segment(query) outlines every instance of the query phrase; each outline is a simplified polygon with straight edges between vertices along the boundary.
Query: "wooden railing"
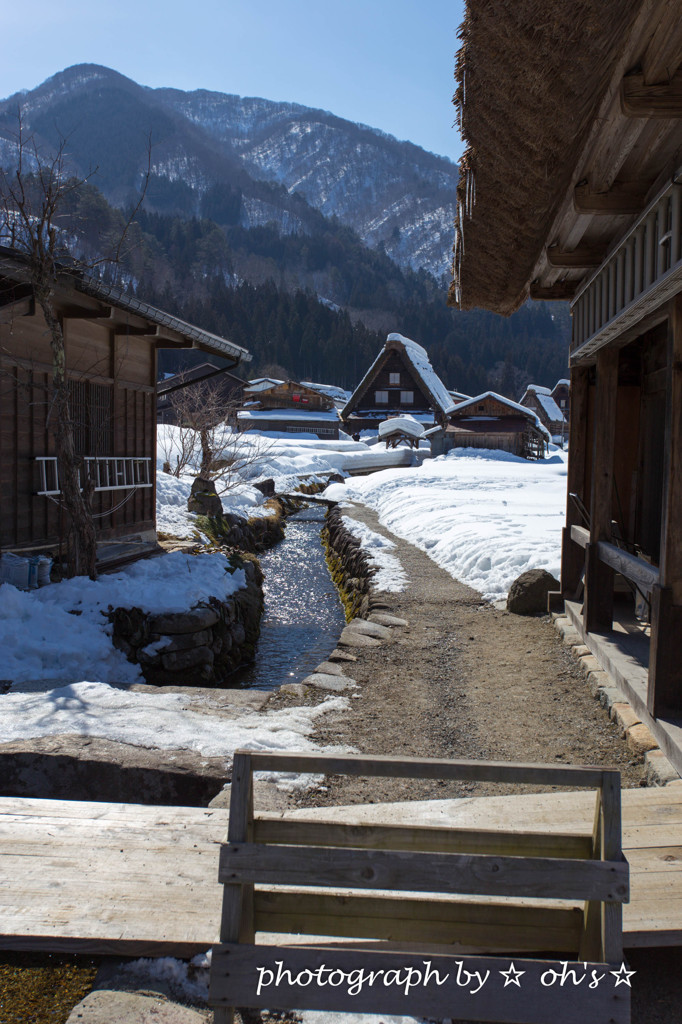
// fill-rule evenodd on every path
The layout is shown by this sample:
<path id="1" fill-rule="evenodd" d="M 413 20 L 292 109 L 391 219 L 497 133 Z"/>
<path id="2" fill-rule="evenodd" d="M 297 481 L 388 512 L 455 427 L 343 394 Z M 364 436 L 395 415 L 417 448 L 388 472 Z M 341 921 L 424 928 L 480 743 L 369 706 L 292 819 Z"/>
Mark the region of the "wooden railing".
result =
<path id="1" fill-rule="evenodd" d="M 679 290 L 682 279 L 682 185 L 670 182 L 648 206 L 609 257 L 605 259 L 577 294 L 572 304 L 572 331 L 571 355 L 586 354 L 601 347 L 614 336 L 623 332 L 629 325 L 637 322 Z"/>
<path id="2" fill-rule="evenodd" d="M 652 565 L 645 560 L 607 541 L 599 541 L 596 545 L 596 551 L 599 559 L 635 585 L 645 597 L 649 598 L 653 587 L 659 584 L 660 574 L 658 567 Z M 574 524 L 571 528 L 571 539 L 582 548 L 587 548 L 590 543 L 590 531 Z"/>
<path id="3" fill-rule="evenodd" d="M 334 1010 L 534 1024 L 589 1020 L 591 1024 L 629 1022 L 629 990 L 610 981 L 610 966 L 622 960 L 622 903 L 629 899 L 628 867 L 621 850 L 620 777 L 617 771 L 590 768 L 481 762 L 239 752 L 234 756 L 228 840 L 221 849 L 219 879 L 225 885 L 220 945 L 213 949 L 209 1002 L 214 1006 L 217 1024 L 230 1020 L 233 1007 Z M 253 814 L 253 772 L 261 771 L 501 782 L 557 787 L 594 787 L 597 791 L 594 827 L 584 834 L 529 833 L 513 827 L 505 831 L 315 821 Z M 581 975 L 594 971 L 611 982 L 598 988 L 577 985 L 570 993 L 541 981 L 569 967 Z M 413 985 L 366 984 L 355 991 L 324 979 L 359 976 L 364 970 L 380 977 L 422 977 L 422 983 Z M 452 981 L 464 971 L 494 978 L 494 983 L 474 993 Z M 488 954 L 513 954 L 514 970 L 524 972 L 523 987 L 503 984 L 499 976 L 510 963 Z M 295 943 L 255 945 L 257 931 L 298 937 Z M 426 985 L 423 980 L 426 963 L 450 983 Z M 565 960 L 523 958 L 523 951 L 561 953 Z"/>

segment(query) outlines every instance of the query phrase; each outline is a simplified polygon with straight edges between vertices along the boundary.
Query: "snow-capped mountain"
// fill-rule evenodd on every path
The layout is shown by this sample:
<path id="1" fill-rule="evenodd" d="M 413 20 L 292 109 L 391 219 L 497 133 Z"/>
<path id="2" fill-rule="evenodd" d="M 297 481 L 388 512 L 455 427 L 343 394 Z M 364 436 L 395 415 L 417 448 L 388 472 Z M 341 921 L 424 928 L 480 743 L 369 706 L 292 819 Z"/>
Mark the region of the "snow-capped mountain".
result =
<path id="1" fill-rule="evenodd" d="M 187 215 L 200 214 L 249 227 L 275 222 L 282 233 L 310 231 L 317 211 L 353 228 L 369 247 L 384 246 L 387 254 L 403 267 L 424 267 L 439 277 L 448 271 L 453 225 L 457 168 L 451 162 L 377 130 L 338 118 L 330 113 L 293 104 L 212 92 L 145 88 L 112 70 L 95 65 L 77 65 L 53 76 L 36 89 L 0 102 L 0 161 L 11 162 L 17 110 L 21 107 L 24 126 L 49 145 L 64 137 L 74 171 L 82 175 L 98 167 L 94 181 L 111 201 L 124 205 L 143 178 L 149 162 L 148 141 L 151 134 L 151 175 L 146 206 Z"/>

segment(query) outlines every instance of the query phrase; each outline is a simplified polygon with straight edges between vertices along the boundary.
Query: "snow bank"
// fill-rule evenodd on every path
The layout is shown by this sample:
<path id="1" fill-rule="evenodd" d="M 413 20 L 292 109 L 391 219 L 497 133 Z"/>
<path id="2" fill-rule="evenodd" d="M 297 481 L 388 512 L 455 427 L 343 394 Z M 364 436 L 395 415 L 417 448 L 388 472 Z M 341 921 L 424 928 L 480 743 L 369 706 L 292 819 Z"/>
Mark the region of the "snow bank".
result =
<path id="1" fill-rule="evenodd" d="M 372 565 L 377 567 L 378 571 L 372 579 L 372 585 L 379 590 L 394 592 L 400 592 L 406 589 L 407 583 L 407 577 L 398 558 L 388 552 L 396 546 L 394 542 L 372 530 L 364 524 L 344 514 L 343 521 L 347 530 L 360 540 L 361 546 L 367 554 Z"/>
<path id="2" fill-rule="evenodd" d="M 105 614 L 110 607 L 136 607 L 154 614 L 183 611 L 212 596 L 222 600 L 246 585 L 243 569 L 233 570 L 226 558 L 220 553 L 191 556 L 175 552 L 158 558 L 140 561 L 115 574 L 104 575 L 95 581 L 79 577 L 26 593 L 6 584 L 0 586 L 0 648 L 3 652 L 1 676 L 16 683 L 69 682 L 90 678 L 105 682 L 135 682 L 143 679 L 139 666 L 131 664 L 111 643 L 112 628 Z"/>
<path id="3" fill-rule="evenodd" d="M 386 471 L 328 487 L 323 496 L 336 500 L 359 500 L 377 511 L 382 525 L 425 551 L 436 563 L 492 601 L 506 597 L 511 581 L 528 568 L 544 568 L 558 576 L 560 564 L 560 548 L 566 496 L 566 453 L 557 453 L 547 460 L 528 461 L 505 452 L 473 449 L 459 449 L 411 469 Z"/>

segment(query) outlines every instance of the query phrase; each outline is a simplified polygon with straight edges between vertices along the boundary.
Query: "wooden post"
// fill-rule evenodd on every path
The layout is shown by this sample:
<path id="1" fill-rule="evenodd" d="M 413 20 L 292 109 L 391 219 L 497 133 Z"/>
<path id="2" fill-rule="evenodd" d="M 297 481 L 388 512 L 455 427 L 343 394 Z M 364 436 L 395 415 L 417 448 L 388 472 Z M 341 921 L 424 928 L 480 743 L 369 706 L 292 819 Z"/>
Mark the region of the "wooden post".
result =
<path id="1" fill-rule="evenodd" d="M 651 598 L 651 642 L 648 693 L 648 708 L 654 716 L 681 712 L 682 708 L 682 659 L 679 655 L 679 638 L 682 634 L 682 294 L 678 294 L 671 302 L 669 311 L 665 441 L 664 450 L 664 480 L 659 585 L 653 588 Z"/>
<path id="2" fill-rule="evenodd" d="M 622 859 L 621 834 L 622 830 L 621 813 L 621 788 L 620 773 L 616 771 L 605 771 L 601 791 L 601 858 L 606 861 L 617 862 Z M 617 902 L 602 901 L 601 909 L 602 960 L 611 963 L 618 963 L 622 960 L 623 950 L 622 927 L 622 904 Z"/>
<path id="3" fill-rule="evenodd" d="M 587 504 L 585 490 L 585 473 L 588 438 L 587 433 L 589 382 L 589 370 L 584 367 L 578 367 L 571 370 L 570 396 L 571 406 L 569 429 L 568 493 L 575 493 Z M 567 497 L 566 520 L 562 536 L 561 592 L 564 598 L 570 599 L 576 594 L 584 571 L 585 557 L 582 549 L 571 540 L 571 525 L 585 526 L 573 501 Z"/>
<path id="4" fill-rule="evenodd" d="M 251 758 L 248 754 L 236 753 L 233 762 L 230 797 L 230 811 L 227 841 L 231 843 L 244 843 L 252 840 L 253 826 L 253 796 Z M 225 884 L 224 890 L 220 931 L 220 942 L 254 942 L 253 884 Z M 214 1024 L 233 1024 L 234 1016 L 233 1008 L 215 1007 L 214 1012 Z"/>
<path id="5" fill-rule="evenodd" d="M 617 348 L 605 348 L 600 351 L 597 358 L 597 384 L 594 419 L 594 447 L 593 451 L 590 542 L 586 550 L 586 567 L 584 621 L 588 632 L 610 630 L 612 626 L 613 608 L 613 570 L 599 560 L 597 547 L 598 541 L 611 540 L 612 505 L 619 352 Z"/>

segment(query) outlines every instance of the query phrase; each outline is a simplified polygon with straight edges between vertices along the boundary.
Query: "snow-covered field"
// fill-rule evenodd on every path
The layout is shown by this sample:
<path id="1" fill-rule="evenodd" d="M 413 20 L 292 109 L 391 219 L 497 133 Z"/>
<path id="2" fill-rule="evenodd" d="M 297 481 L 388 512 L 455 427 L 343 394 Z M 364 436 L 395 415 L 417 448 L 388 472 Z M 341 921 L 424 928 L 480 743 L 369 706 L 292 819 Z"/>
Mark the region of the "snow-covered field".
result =
<path id="1" fill-rule="evenodd" d="M 560 566 L 560 547 L 566 496 L 566 452 L 554 451 L 549 458 L 534 463 L 504 452 L 469 449 L 460 449 L 414 468 L 386 471 L 327 487 L 325 498 L 360 501 L 377 511 L 381 523 L 395 534 L 414 543 L 456 578 L 477 590 L 490 600 L 504 599 L 513 580 L 528 568 L 545 568 L 557 577 Z"/>

